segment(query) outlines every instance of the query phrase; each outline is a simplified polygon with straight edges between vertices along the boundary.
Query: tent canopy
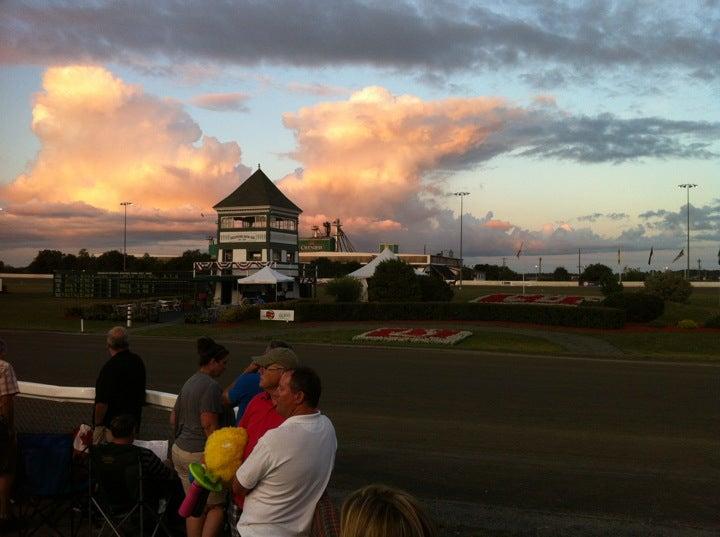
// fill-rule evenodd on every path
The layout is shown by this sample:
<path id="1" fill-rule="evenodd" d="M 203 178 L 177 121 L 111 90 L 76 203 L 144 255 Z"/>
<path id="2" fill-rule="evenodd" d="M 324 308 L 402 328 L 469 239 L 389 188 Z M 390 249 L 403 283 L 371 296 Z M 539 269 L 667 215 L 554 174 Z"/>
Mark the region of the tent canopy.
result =
<path id="1" fill-rule="evenodd" d="M 348 275 L 349 276 L 358 279 L 366 279 L 372 277 L 375 273 L 377 266 L 384 261 L 399 259 L 397 255 L 388 248 L 386 247 L 383 251 L 367 264 Z"/>
<path id="2" fill-rule="evenodd" d="M 237 284 L 270 284 L 277 285 L 278 283 L 289 282 L 293 282 L 294 278 L 281 273 L 268 266 L 266 266 L 252 275 L 238 279 Z"/>

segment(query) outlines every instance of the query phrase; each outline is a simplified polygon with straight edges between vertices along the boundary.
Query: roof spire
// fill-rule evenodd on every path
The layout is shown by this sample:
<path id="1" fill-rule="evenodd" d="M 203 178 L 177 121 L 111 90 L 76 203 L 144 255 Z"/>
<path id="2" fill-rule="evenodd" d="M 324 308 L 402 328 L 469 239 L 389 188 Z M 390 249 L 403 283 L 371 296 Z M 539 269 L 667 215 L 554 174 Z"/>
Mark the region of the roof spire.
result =
<path id="1" fill-rule="evenodd" d="M 261 168 L 261 164 L 259 162 L 258 164 L 258 170 L 262 169 Z"/>

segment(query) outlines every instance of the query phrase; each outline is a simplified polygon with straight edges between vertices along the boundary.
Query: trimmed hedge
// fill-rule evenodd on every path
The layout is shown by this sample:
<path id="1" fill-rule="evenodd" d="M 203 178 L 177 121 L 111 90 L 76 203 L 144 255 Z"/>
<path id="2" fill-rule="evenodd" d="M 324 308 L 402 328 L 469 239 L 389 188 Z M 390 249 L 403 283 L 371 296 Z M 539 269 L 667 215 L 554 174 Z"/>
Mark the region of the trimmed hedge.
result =
<path id="1" fill-rule="evenodd" d="M 621 292 L 609 295 L 601 304 L 606 307 L 623 309 L 626 313 L 626 320 L 633 322 L 647 322 L 652 321 L 658 318 L 664 313 L 665 305 L 661 296 L 655 294 L 644 292 Z"/>
<path id="2" fill-rule="evenodd" d="M 720 315 L 715 315 L 705 321 L 704 326 L 708 328 L 720 328 Z"/>
<path id="3" fill-rule="evenodd" d="M 474 303 L 435 302 L 415 303 L 314 303 L 298 302 L 291 307 L 295 310 L 295 321 L 369 321 L 427 320 L 488 321 L 499 321 L 522 322 L 546 325 L 599 328 L 623 328 L 625 320 L 625 312 L 619 309 L 600 307 L 572 307 L 551 305 Z"/>

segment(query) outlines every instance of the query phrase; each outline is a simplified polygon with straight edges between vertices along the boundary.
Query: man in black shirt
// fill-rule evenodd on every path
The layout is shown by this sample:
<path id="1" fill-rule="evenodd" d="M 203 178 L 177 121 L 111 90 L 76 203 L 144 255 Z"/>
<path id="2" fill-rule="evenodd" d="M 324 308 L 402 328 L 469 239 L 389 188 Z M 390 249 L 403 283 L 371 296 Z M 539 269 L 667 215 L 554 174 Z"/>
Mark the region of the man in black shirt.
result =
<path id="1" fill-rule="evenodd" d="M 110 358 L 103 366 L 97 379 L 95 391 L 94 426 L 95 426 L 94 443 L 106 442 L 106 429 L 114 417 L 124 414 L 130 414 L 135 420 L 136 431 L 139 430 L 142 410 L 145 400 L 146 373 L 144 363 L 140 357 L 129 350 L 127 331 L 122 327 L 116 326 L 109 331 L 107 337 L 107 346 Z"/>

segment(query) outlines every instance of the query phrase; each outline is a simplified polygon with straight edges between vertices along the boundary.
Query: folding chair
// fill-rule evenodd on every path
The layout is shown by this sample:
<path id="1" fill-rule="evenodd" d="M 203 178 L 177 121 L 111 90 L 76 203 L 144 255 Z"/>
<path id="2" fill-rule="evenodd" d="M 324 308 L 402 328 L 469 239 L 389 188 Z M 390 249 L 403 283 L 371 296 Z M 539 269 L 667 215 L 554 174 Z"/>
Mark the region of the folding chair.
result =
<path id="1" fill-rule="evenodd" d="M 165 519 L 165 503 L 159 494 L 146 494 L 146 489 L 152 488 L 143 483 L 142 467 L 136 447 L 131 445 L 106 444 L 92 447 L 90 454 L 90 511 L 94 509 L 102 516 L 102 523 L 98 535 L 102 535 L 108 527 L 116 537 L 128 535 L 144 537 L 146 533 L 146 521 L 149 527 L 151 536 L 155 536 L 160 530 L 169 537 L 173 534 Z M 91 536 L 95 531 L 91 522 L 90 527 Z"/>
<path id="2" fill-rule="evenodd" d="M 75 536 L 80 528 L 81 508 L 87 485 L 83 472 L 73 465 L 72 450 L 72 434 L 20 433 L 18 437 L 18 455 L 19 459 L 16 498 L 19 511 L 19 535 L 25 537 L 37 534 L 60 536 L 69 529 L 70 536 Z M 67 520 L 69 514 L 69 528 Z"/>

